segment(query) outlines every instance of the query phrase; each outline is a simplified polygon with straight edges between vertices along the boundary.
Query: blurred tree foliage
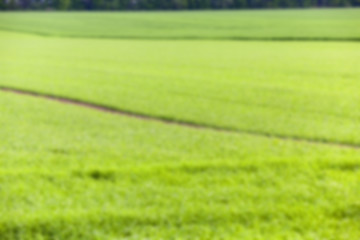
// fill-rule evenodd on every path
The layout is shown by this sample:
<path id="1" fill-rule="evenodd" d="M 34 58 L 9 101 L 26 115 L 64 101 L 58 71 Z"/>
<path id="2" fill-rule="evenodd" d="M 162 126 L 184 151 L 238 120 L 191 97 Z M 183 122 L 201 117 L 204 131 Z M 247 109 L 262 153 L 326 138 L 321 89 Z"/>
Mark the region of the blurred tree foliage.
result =
<path id="1" fill-rule="evenodd" d="M 253 8 L 283 8 L 306 7 L 332 7 L 355 6 L 360 6 L 360 0 L 0 0 L 0 10 L 35 9 L 33 10 L 46 9 L 71 10 L 153 10 L 161 10 L 168 9 L 172 10 L 181 9 L 230 9 Z"/>

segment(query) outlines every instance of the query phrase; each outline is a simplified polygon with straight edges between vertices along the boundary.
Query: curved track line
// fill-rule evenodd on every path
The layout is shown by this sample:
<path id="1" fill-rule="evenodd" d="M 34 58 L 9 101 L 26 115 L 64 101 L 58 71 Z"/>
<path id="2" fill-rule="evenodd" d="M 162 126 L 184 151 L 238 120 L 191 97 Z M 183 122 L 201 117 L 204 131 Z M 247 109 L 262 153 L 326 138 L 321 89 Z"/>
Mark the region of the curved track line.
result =
<path id="1" fill-rule="evenodd" d="M 224 127 L 208 124 L 198 123 L 185 120 L 174 119 L 169 117 L 163 116 L 153 116 L 142 113 L 132 111 L 104 105 L 95 103 L 87 102 L 82 100 L 50 94 L 38 92 L 32 90 L 28 90 L 12 87 L 0 86 L 0 90 L 5 92 L 9 92 L 22 95 L 32 96 L 59 102 L 67 104 L 71 104 L 100 111 L 146 120 L 161 122 L 167 124 L 177 125 L 192 128 L 212 130 L 221 132 L 238 133 L 246 134 L 263 137 L 274 138 L 284 140 L 288 140 L 311 143 L 314 144 L 322 144 L 331 146 L 351 148 L 360 149 L 360 145 L 353 143 L 336 141 L 332 141 L 325 139 L 306 138 L 294 136 L 289 136 L 273 133 L 261 132 L 249 130 L 243 130 L 231 127 Z"/>
<path id="2" fill-rule="evenodd" d="M 86 36 L 66 34 L 66 33 L 58 35 L 39 31 L 24 30 L 14 29 L 4 27 L 0 27 L 0 31 L 13 32 L 21 34 L 25 34 L 42 37 L 57 38 L 82 39 L 88 39 L 111 40 L 133 40 L 174 41 L 188 40 L 191 41 L 198 41 L 202 40 L 205 41 L 253 41 L 276 42 L 360 42 L 360 37 L 323 37 L 289 36 L 275 37 L 269 36 L 265 37 L 247 36 L 229 36 L 225 37 L 207 36 L 197 36 L 193 35 L 177 36 L 170 37 L 166 36 L 145 36 L 123 35 L 104 35 L 92 36 L 90 35 Z"/>

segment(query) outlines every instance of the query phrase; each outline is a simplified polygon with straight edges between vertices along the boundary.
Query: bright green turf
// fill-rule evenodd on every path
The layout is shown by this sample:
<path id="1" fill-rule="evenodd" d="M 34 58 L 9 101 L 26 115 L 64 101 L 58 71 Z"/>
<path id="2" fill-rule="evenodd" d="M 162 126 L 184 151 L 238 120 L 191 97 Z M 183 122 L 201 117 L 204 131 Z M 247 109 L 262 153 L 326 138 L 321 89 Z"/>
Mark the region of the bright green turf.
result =
<path id="1" fill-rule="evenodd" d="M 0 62 L 1 68 L 0 85 L 17 87 L 51 93 L 103 104 L 141 113 L 258 133 L 345 143 L 360 144 L 360 109 L 359 105 L 360 73 L 360 45 L 356 43 L 284 42 L 175 41 L 146 41 L 48 38 L 1 32 L 1 46 Z"/>
<path id="2" fill-rule="evenodd" d="M 312 10 L 270 10 L 234 11 L 206 11 L 156 12 L 119 12 L 70 13 L 56 12 L 0 13 L 0 30 L 7 30 L 29 32 L 43 35 L 60 36 L 110 38 L 129 38 L 198 39 L 245 39 L 249 38 L 268 39 L 316 39 L 339 40 L 360 40 L 360 9 L 326 9 Z"/>
<path id="3" fill-rule="evenodd" d="M 173 126 L 114 115 L 29 97 L 0 92 L 0 134 L 1 138 L 0 157 L 0 239 L 200 239 L 355 239 L 360 234 L 359 169 L 360 151 L 343 148 L 272 139 L 242 134 L 223 133 Z"/>
<path id="4" fill-rule="evenodd" d="M 359 37 L 359 10 L 341 10 L 206 12 L 148 13 L 0 13 L 0 28 L 12 31 L 0 31 L 0 86 L 8 86 L 71 97 L 150 115 L 240 130 L 254 134 L 228 133 L 172 125 L 111 114 L 32 97 L 0 92 L 0 240 L 46 240 L 185 239 L 266 240 L 270 239 L 340 240 L 357 239 L 360 234 L 360 149 L 342 147 L 335 144 L 341 142 L 360 145 L 360 67 L 360 44 L 352 42 L 313 42 L 225 41 L 230 38 L 295 38 L 354 39 Z M 326 141 L 334 144 L 316 144 L 261 136 L 266 134 Z M 170 41 L 165 38 L 219 38 L 223 41 Z M 81 38 L 60 38 L 35 36 L 24 32 L 46 35 L 76 36 Z M 99 39 L 105 37 L 114 38 L 135 37 L 143 40 Z M 164 38 L 158 41 L 145 38 Z"/>

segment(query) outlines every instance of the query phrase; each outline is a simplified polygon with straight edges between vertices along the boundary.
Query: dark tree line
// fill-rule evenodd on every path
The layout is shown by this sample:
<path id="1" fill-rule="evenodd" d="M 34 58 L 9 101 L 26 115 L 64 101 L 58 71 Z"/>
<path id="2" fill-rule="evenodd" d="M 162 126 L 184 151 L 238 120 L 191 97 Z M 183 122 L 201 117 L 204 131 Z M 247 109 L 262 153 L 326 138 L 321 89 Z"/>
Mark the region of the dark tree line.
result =
<path id="1" fill-rule="evenodd" d="M 360 6 L 360 0 L 0 0 L 0 10 L 16 10 L 27 9 L 38 10 L 42 9 L 65 10 L 155 10 L 198 9 L 231 9 L 254 8 L 281 8 L 304 7 L 331 7 L 354 6 Z"/>

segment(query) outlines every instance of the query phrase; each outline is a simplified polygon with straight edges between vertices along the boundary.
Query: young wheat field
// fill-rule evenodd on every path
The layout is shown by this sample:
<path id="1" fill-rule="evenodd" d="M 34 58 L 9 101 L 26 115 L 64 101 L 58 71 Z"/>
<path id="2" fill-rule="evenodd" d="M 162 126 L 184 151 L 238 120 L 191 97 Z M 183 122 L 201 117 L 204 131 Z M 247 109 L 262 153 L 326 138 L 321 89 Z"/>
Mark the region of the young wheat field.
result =
<path id="1" fill-rule="evenodd" d="M 170 12 L 22 12 L 0 13 L 0 240 L 123 240 L 167 239 L 182 240 L 267 240 L 271 239 L 312 240 L 357 240 L 360 233 L 360 9 L 304 10 L 196 11 Z"/>

